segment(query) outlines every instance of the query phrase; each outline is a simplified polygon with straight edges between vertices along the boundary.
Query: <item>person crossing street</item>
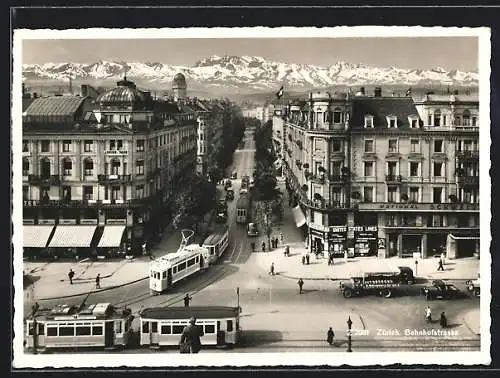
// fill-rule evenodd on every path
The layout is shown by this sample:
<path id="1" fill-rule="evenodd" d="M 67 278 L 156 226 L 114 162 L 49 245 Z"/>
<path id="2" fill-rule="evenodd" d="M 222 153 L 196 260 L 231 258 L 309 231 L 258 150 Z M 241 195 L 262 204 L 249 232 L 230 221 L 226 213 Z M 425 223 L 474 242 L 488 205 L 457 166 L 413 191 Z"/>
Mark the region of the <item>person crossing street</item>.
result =
<path id="1" fill-rule="evenodd" d="M 303 293 L 303 289 L 304 281 L 303 282 L 302 278 L 299 278 L 298 282 L 299 290 L 299 294 L 302 294 Z"/>

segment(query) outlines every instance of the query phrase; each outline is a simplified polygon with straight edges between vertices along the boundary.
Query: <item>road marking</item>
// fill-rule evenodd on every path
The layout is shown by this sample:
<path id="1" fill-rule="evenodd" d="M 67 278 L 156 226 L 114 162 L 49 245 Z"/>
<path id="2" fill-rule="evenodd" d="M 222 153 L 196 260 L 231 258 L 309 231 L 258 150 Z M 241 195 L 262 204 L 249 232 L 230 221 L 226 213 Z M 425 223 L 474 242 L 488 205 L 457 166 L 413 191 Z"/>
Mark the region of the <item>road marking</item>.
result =
<path id="1" fill-rule="evenodd" d="M 238 263 L 239 258 L 243 249 L 244 244 L 243 241 L 240 245 L 240 248 L 237 258 L 235 259 L 235 263 Z"/>

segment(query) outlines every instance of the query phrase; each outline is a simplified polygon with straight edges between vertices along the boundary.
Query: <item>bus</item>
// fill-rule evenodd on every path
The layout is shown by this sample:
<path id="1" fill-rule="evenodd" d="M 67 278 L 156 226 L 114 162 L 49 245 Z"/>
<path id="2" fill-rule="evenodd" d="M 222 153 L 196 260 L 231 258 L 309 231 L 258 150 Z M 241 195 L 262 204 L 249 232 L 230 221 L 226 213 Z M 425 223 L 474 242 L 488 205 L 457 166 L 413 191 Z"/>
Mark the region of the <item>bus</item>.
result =
<path id="1" fill-rule="evenodd" d="M 240 327 L 239 320 L 240 309 L 237 307 L 215 306 L 208 306 L 204 307 L 166 307 L 146 308 L 140 312 L 140 345 L 153 347 L 168 346 L 178 346 L 181 338 L 184 327 L 188 324 L 191 317 L 196 317 L 196 325 L 202 328 L 204 334 L 201 338 L 202 347 L 207 345 L 220 346 L 233 346 L 238 344 L 241 332 Z"/>
<path id="2" fill-rule="evenodd" d="M 211 265 L 215 263 L 221 256 L 227 248 L 229 244 L 229 231 L 228 227 L 224 227 L 224 228 L 214 232 L 205 239 L 202 246 L 207 249 L 208 253 L 207 263 Z"/>
<path id="3" fill-rule="evenodd" d="M 184 247 L 176 253 L 168 254 L 150 263 L 149 272 L 150 291 L 152 295 L 159 294 L 168 289 L 177 282 L 191 276 L 199 271 L 207 268 L 208 251 L 197 244 L 192 244 Z"/>
<path id="4" fill-rule="evenodd" d="M 244 224 L 247 223 L 249 218 L 250 218 L 251 202 L 251 198 L 248 192 L 240 195 L 237 202 L 236 211 L 236 222 L 240 224 Z"/>
<path id="5" fill-rule="evenodd" d="M 128 345 L 131 333 L 131 325 L 133 318 L 129 309 L 119 310 L 109 303 L 98 303 L 86 306 L 82 304 L 81 306 L 59 305 L 51 309 L 40 310 L 26 320 L 26 343 L 28 348 L 38 351 L 61 348 L 79 348 L 84 347 L 89 348 L 93 347 L 97 348 L 112 349 L 124 347 Z"/>

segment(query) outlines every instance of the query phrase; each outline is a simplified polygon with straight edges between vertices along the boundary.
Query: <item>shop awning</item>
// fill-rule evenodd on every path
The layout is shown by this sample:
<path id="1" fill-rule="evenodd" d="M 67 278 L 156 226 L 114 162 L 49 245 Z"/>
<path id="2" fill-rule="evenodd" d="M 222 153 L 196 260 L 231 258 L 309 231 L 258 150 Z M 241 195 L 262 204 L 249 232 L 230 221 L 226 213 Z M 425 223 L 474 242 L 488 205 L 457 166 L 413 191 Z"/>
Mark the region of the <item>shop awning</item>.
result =
<path id="1" fill-rule="evenodd" d="M 299 227 L 303 226 L 306 222 L 306 219 L 304 214 L 302 210 L 298 204 L 297 206 L 292 209 L 292 211 L 296 225 Z"/>
<path id="2" fill-rule="evenodd" d="M 122 239 L 122 237 L 126 227 L 122 225 L 113 225 L 111 226 L 105 226 L 104 231 L 97 246 L 100 248 L 108 248 L 119 247 Z"/>
<path id="3" fill-rule="evenodd" d="M 450 234 L 450 236 L 452 239 L 461 240 L 477 240 L 481 238 L 478 236 L 463 236 Z"/>
<path id="4" fill-rule="evenodd" d="M 47 244 L 50 236 L 54 228 L 54 225 L 23 225 L 23 246 L 26 248 L 44 248 Z"/>
<path id="5" fill-rule="evenodd" d="M 80 247 L 82 248 L 91 246 L 90 245 L 97 226 L 93 225 L 61 225 L 57 226 L 54 234 L 50 242 L 49 247 Z"/>

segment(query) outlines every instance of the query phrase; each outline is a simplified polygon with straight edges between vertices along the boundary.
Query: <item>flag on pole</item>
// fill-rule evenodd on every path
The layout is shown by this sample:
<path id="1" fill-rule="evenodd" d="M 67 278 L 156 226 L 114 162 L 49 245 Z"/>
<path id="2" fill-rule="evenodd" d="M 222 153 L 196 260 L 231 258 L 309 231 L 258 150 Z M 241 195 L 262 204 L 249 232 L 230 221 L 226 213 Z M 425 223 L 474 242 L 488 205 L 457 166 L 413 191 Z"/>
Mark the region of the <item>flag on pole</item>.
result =
<path id="1" fill-rule="evenodd" d="M 283 96 L 284 92 L 284 86 L 281 86 L 280 90 L 276 93 L 277 98 L 279 99 Z"/>

